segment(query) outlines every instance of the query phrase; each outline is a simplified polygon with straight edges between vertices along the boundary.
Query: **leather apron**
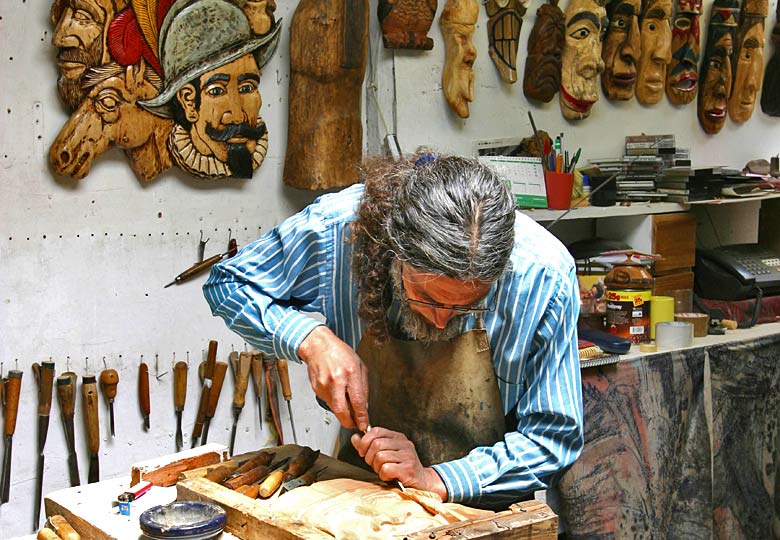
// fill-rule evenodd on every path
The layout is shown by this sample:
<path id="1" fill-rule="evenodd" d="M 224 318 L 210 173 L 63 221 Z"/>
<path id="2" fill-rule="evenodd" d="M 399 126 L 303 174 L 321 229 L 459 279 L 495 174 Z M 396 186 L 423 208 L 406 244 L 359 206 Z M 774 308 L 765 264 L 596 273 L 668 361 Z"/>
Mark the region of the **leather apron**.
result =
<path id="1" fill-rule="evenodd" d="M 463 333 L 448 341 L 422 342 L 394 338 L 379 347 L 368 335 L 361 339 L 357 352 L 369 370 L 369 413 L 372 424 L 405 434 L 414 444 L 421 463 L 425 466 L 461 458 L 477 446 L 490 446 L 502 439 L 505 432 L 505 420 L 486 331 L 478 318 L 479 328 Z M 367 468 L 365 461 L 359 457 L 347 436 L 339 454 L 340 459 Z"/>

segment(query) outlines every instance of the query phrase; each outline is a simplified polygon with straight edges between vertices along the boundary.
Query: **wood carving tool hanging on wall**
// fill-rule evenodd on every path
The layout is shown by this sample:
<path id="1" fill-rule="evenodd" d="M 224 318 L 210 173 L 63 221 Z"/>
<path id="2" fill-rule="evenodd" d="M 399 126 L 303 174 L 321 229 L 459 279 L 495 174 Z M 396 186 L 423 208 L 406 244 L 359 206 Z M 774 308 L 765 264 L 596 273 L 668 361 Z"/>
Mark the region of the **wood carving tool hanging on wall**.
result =
<path id="1" fill-rule="evenodd" d="M 164 288 L 183 283 L 203 273 L 209 269 L 215 264 L 223 259 L 233 257 L 237 252 L 237 244 L 235 239 L 230 239 L 228 245 L 228 250 L 223 253 L 215 255 L 205 260 L 196 263 L 175 277 L 173 281 L 165 285 Z"/>
<path id="2" fill-rule="evenodd" d="M 104 396 L 109 406 L 109 424 L 111 437 L 115 436 L 114 402 L 117 392 L 117 388 L 119 380 L 119 375 L 115 369 L 107 368 L 102 371 L 99 378 L 100 386 Z"/>
<path id="3" fill-rule="evenodd" d="M 738 23 L 739 13 L 739 0 L 715 0 L 712 6 L 707 36 L 707 42 L 702 63 L 697 106 L 699 123 L 707 134 L 716 134 L 721 130 L 725 122 L 732 85 L 732 73 L 731 62 L 733 55 L 734 34 Z"/>
<path id="4" fill-rule="evenodd" d="M 68 452 L 68 467 L 70 483 L 71 487 L 80 485 L 80 478 L 78 466 L 78 461 L 75 446 L 75 435 L 74 422 L 76 389 L 78 377 L 76 373 L 72 372 L 67 372 L 57 377 L 57 393 Z"/>
<path id="5" fill-rule="evenodd" d="M 44 449 L 48 432 L 55 366 L 54 361 L 45 361 L 40 364 L 36 363 L 32 365 L 34 375 L 38 388 L 38 455 L 35 499 L 33 511 L 33 530 L 38 529 L 43 489 L 44 457 Z"/>
<path id="6" fill-rule="evenodd" d="M 518 46 L 518 41 L 524 16 L 526 12 L 528 0 L 524 2 L 520 0 L 487 0 L 485 7 L 489 18 L 487 26 L 489 46 L 489 55 L 504 82 L 511 84 L 517 81 L 516 62 L 516 57 Z"/>
<path id="7" fill-rule="evenodd" d="M 138 384 L 138 394 L 139 404 L 143 419 L 143 426 L 145 431 L 149 431 L 150 427 L 150 404 L 149 381 L 149 371 L 148 364 L 142 361 L 139 365 Z"/>
<path id="8" fill-rule="evenodd" d="M 183 447 L 182 422 L 182 414 L 186 400 L 188 367 L 187 363 L 183 361 L 178 361 L 174 367 L 174 402 L 177 426 L 175 439 L 177 452 Z"/>
<path id="9" fill-rule="evenodd" d="M 526 98 L 539 100 L 546 103 L 551 101 L 560 88 L 561 78 L 561 56 L 565 41 L 564 16 L 558 4 L 558 0 L 549 0 L 536 11 L 536 18 L 528 40 L 528 54 L 525 65 L 523 85 L 523 91 Z"/>
<path id="10" fill-rule="evenodd" d="M 4 450 L 2 474 L 0 481 L 0 504 L 9 502 L 11 475 L 12 454 L 13 436 L 15 431 L 22 378 L 23 373 L 18 370 L 9 370 L 5 387 L 4 434 Z"/>
<path id="11" fill-rule="evenodd" d="M 473 44 L 472 39 L 479 12 L 479 6 L 476 0 L 447 0 L 439 20 L 445 43 L 445 62 L 442 72 L 442 81 L 443 91 L 448 102 L 453 111 L 461 118 L 469 118 L 469 104 L 474 98 L 474 78 L 473 65 L 477 56 L 477 51 Z"/>
<path id="12" fill-rule="evenodd" d="M 263 410 L 262 406 L 263 400 L 263 375 L 264 371 L 263 364 L 263 355 L 258 351 L 254 350 L 250 352 L 251 356 L 251 373 L 257 401 L 259 418 L 259 427 L 262 431 L 263 419 Z"/>
<path id="13" fill-rule="evenodd" d="M 200 445 L 206 444 L 208 436 L 211 421 L 215 414 L 228 366 L 226 362 L 216 362 L 215 365 L 211 389 L 209 393 L 209 400 L 204 419 L 204 426 Z"/>
<path id="14" fill-rule="evenodd" d="M 283 432 L 279 415 L 275 381 L 273 380 L 272 373 L 274 367 L 276 363 L 275 359 L 267 357 L 263 357 L 264 378 L 266 387 L 267 403 L 271 414 L 273 425 L 277 433 L 277 444 L 281 446 L 284 442 Z"/>
<path id="15" fill-rule="evenodd" d="M 232 404 L 233 418 L 229 448 L 230 456 L 234 455 L 235 441 L 239 417 L 244 406 L 251 368 L 252 358 L 250 352 L 245 352 L 239 353 L 234 351 L 229 354 L 229 360 L 233 373 L 235 384 Z"/>
<path id="16" fill-rule="evenodd" d="M 702 4 L 701 0 L 677 0 L 677 6 L 673 22 L 672 34 L 671 59 L 667 69 L 666 86 L 666 93 L 670 102 L 676 105 L 683 105 L 691 102 L 695 99 L 698 88 L 698 65 L 700 54 L 700 17 Z"/>
<path id="17" fill-rule="evenodd" d="M 277 359 L 277 370 L 282 390 L 282 395 L 287 404 L 288 412 L 289 413 L 294 443 L 298 444 L 297 436 L 295 428 L 294 417 L 292 412 L 291 403 L 292 393 L 290 384 L 289 373 L 287 362 L 285 359 Z"/>
<path id="18" fill-rule="evenodd" d="M 772 31 L 771 40 L 774 44 L 774 53 L 766 66 L 763 83 L 761 99 L 761 107 L 763 112 L 768 115 L 777 117 L 780 116 L 780 1 L 776 5 L 775 24 Z"/>
<path id="19" fill-rule="evenodd" d="M 84 375 L 82 379 L 82 393 L 84 414 L 85 432 L 87 439 L 87 445 L 90 461 L 88 475 L 88 483 L 99 482 L 99 459 L 100 439 L 99 426 L 98 397 L 96 377 L 93 375 Z"/>
<path id="20" fill-rule="evenodd" d="M 433 39 L 427 36 L 433 21 L 437 7 L 437 0 L 379 0 L 377 10 L 383 37 L 384 47 L 392 49 L 408 49 L 431 50 L 433 46 Z"/>
<path id="21" fill-rule="evenodd" d="M 740 123 L 747 121 L 752 115 L 757 95 L 762 83 L 764 59 L 763 53 L 765 20 L 768 14 L 768 0 L 743 0 L 740 15 L 739 24 L 736 31 L 733 58 L 733 85 L 728 107 L 729 115 L 732 121 Z"/>
<path id="22" fill-rule="evenodd" d="M 204 371 L 201 396 L 195 423 L 192 433 L 192 442 L 191 447 L 193 448 L 197 445 L 202 433 L 203 426 L 209 402 L 209 397 L 215 370 L 217 349 L 218 343 L 212 339 L 209 343 L 208 351 Z"/>
<path id="23" fill-rule="evenodd" d="M 362 120 L 361 113 L 362 91 L 368 45 L 368 0 L 300 0 L 293 16 L 290 28 L 290 78 L 288 104 L 288 134 L 283 177 L 285 183 L 296 188 L 318 190 L 347 186 L 359 181 L 359 166 L 362 160 Z"/>

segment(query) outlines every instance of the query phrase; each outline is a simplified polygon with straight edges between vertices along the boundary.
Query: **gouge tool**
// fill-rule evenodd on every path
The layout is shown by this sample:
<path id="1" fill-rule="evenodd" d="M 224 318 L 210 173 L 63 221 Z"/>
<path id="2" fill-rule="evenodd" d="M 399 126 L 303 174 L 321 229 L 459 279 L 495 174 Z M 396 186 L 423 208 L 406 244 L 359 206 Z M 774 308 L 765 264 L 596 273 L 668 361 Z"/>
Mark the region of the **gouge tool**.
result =
<path id="1" fill-rule="evenodd" d="M 4 503 L 9 501 L 13 435 L 15 430 L 18 408 L 19 397 L 23 372 L 17 370 L 9 370 L 5 387 L 4 442 L 4 452 L 2 474 L 0 481 L 0 503 Z"/>
<path id="2" fill-rule="evenodd" d="M 77 381 L 78 375 L 73 372 L 67 372 L 57 378 L 57 393 L 68 452 L 68 463 L 70 483 L 71 487 L 80 485 L 80 481 L 77 457 L 75 447 L 74 414 L 75 410 L 75 398 Z"/>
<path id="3" fill-rule="evenodd" d="M 179 452 L 183 446 L 182 423 L 182 413 L 186 399 L 188 366 L 186 362 L 182 361 L 178 361 L 174 367 L 174 404 L 177 421 L 176 438 L 176 448 Z"/>
<path id="4" fill-rule="evenodd" d="M 201 441 L 201 445 L 206 444 L 209 431 L 210 423 L 216 412 L 216 409 L 221 392 L 228 366 L 226 362 L 216 362 L 212 382 L 212 386 L 209 393 L 209 401 L 206 409 L 204 426 Z"/>
<path id="5" fill-rule="evenodd" d="M 42 497 L 43 485 L 44 461 L 44 449 L 47 437 L 49 422 L 55 366 L 54 362 L 50 361 L 45 361 L 40 364 L 34 363 L 32 367 L 38 387 L 38 457 L 36 483 L 36 488 L 33 519 L 33 529 L 37 529 L 39 525 L 39 521 Z"/>
<path id="6" fill-rule="evenodd" d="M 93 483 L 99 481 L 99 452 L 100 444 L 97 383 L 95 375 L 84 375 L 82 379 L 82 393 L 84 412 L 85 427 L 87 439 L 87 446 L 90 457 L 90 462 L 88 474 L 88 483 Z"/>
<path id="7" fill-rule="evenodd" d="M 235 384 L 232 404 L 233 420 L 229 447 L 230 455 L 234 454 L 235 441 L 239 417 L 245 404 L 245 400 L 251 368 L 251 355 L 247 352 L 238 353 L 234 351 L 229 356 L 229 360 L 232 370 L 234 376 Z"/>
<path id="8" fill-rule="evenodd" d="M 149 370 L 148 366 L 145 362 L 141 362 L 139 366 L 138 389 L 138 393 L 139 403 L 144 422 L 144 431 L 150 431 L 150 404 L 149 381 Z"/>
<path id="9" fill-rule="evenodd" d="M 262 430 L 263 420 L 263 410 L 262 406 L 263 396 L 263 355 L 258 351 L 250 351 L 251 359 L 251 373 L 255 390 L 258 408 L 259 418 L 259 426 Z"/>
<path id="10" fill-rule="evenodd" d="M 215 370 L 217 349 L 218 343 L 212 339 L 209 343 L 207 358 L 205 365 L 203 380 L 199 406 L 194 427 L 192 433 L 192 449 L 196 446 L 201 436 L 209 401 L 209 397 Z"/>
<path id="11" fill-rule="evenodd" d="M 164 288 L 167 288 L 175 284 L 180 284 L 204 272 L 218 262 L 225 258 L 233 257 L 237 252 L 237 245 L 235 239 L 231 239 L 229 242 L 228 251 L 213 256 L 208 259 L 204 260 L 193 265 L 175 277 L 173 281 L 165 285 Z"/>
<path id="12" fill-rule="evenodd" d="M 289 376 L 288 365 L 286 359 L 277 359 L 277 370 L 282 389 L 282 395 L 287 404 L 288 411 L 290 419 L 294 443 L 298 444 L 291 404 L 292 395 Z"/>
<path id="13" fill-rule="evenodd" d="M 102 371 L 99 378 L 100 386 L 104 396 L 109 406 L 109 424 L 111 437 L 115 437 L 114 408 L 114 402 L 117 392 L 117 386 L 120 379 L 116 370 L 108 368 Z"/>

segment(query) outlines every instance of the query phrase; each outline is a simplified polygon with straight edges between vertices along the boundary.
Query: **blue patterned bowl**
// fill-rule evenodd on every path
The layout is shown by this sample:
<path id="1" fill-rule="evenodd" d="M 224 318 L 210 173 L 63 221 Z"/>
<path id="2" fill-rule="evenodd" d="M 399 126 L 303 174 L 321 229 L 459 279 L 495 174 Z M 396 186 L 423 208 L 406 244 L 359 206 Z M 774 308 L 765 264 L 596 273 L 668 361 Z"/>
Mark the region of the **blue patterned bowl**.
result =
<path id="1" fill-rule="evenodd" d="M 140 527 L 144 535 L 155 540 L 167 540 L 171 539 L 184 540 L 206 540 L 212 538 L 223 531 L 226 521 L 226 511 L 219 506 L 210 502 L 188 501 L 177 501 L 169 504 L 156 506 L 143 512 L 140 517 Z"/>

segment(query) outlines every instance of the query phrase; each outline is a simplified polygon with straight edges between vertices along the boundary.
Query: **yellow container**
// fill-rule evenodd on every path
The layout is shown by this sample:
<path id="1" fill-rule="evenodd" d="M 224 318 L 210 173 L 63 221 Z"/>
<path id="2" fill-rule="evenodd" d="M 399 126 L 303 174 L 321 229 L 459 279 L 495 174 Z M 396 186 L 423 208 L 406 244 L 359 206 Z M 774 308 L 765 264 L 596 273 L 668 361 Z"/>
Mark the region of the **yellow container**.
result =
<path id="1" fill-rule="evenodd" d="M 607 331 L 611 333 L 627 339 L 636 344 L 648 341 L 650 337 L 650 302 L 652 294 L 650 290 L 608 290 L 606 294 L 606 321 Z"/>
<path id="2" fill-rule="evenodd" d="M 652 296 L 650 300 L 651 305 L 650 314 L 650 338 L 655 339 L 656 322 L 670 322 L 675 320 L 674 310 L 675 308 L 675 298 L 671 296 Z"/>

